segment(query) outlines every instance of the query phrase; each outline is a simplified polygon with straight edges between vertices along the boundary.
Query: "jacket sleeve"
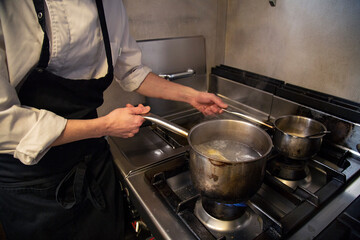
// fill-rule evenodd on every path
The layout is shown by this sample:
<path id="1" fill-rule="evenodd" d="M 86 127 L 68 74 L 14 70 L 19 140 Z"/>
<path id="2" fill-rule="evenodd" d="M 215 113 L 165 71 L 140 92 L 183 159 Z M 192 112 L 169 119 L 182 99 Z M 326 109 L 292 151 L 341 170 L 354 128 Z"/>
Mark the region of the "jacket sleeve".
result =
<path id="1" fill-rule="evenodd" d="M 137 43 L 131 36 L 129 32 L 128 18 L 124 7 L 122 1 L 120 1 L 120 7 L 118 16 L 122 16 L 116 30 L 120 36 L 119 50 L 117 58 L 114 69 L 115 79 L 125 91 L 133 91 L 137 89 L 141 84 L 145 78 L 151 71 L 149 67 L 142 65 L 141 58 L 141 51 Z"/>
<path id="2" fill-rule="evenodd" d="M 65 127 L 67 120 L 49 111 L 36 109 L 21 105 L 16 92 L 15 87 L 10 84 L 7 63 L 3 31 L 0 23 L 0 154 L 10 154 L 21 161 L 23 164 L 30 165 L 38 163 L 41 158 L 50 148 L 51 143 L 61 134 Z"/>

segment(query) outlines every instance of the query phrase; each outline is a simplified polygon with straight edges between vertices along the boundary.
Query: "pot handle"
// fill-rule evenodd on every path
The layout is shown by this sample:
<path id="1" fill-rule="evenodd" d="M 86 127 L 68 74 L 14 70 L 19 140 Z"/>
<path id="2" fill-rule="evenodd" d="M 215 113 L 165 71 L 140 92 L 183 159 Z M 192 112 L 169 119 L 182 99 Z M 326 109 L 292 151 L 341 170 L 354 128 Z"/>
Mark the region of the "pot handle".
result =
<path id="1" fill-rule="evenodd" d="M 323 131 L 313 134 L 305 136 L 304 138 L 316 138 L 321 136 L 322 137 L 327 134 L 329 134 L 332 132 L 330 131 Z"/>
<path id="2" fill-rule="evenodd" d="M 269 128 L 273 129 L 274 127 L 259 120 L 250 116 L 237 112 L 230 111 L 226 109 L 222 109 L 223 111 L 228 113 L 231 114 L 235 115 L 239 117 L 244 118 L 250 121 L 255 122 L 259 124 L 263 125 Z"/>
<path id="3" fill-rule="evenodd" d="M 176 134 L 186 137 L 188 137 L 189 132 L 188 130 L 169 121 L 161 117 L 151 113 L 148 114 L 143 116 L 143 118 L 152 122 L 153 123 L 157 124 L 166 129 Z"/>

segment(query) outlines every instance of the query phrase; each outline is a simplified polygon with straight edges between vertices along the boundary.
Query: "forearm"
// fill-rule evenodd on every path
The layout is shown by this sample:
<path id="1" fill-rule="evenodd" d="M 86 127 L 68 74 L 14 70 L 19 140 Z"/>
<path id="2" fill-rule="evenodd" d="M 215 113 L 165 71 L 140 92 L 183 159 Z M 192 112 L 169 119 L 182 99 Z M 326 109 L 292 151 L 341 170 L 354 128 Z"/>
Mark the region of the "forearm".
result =
<path id="1" fill-rule="evenodd" d="M 68 120 L 66 125 L 63 131 L 60 135 L 52 144 L 52 146 L 55 146 L 80 140 L 91 138 L 96 138 L 104 136 L 112 136 L 126 138 L 134 136 L 139 130 L 139 128 L 145 120 L 142 116 L 150 111 L 150 107 L 146 107 L 142 106 L 134 107 L 119 108 L 115 109 L 105 116 L 93 119 L 85 120 Z"/>
<path id="2" fill-rule="evenodd" d="M 159 77 L 153 73 L 149 73 L 138 89 L 136 91 L 141 94 L 146 96 L 165 99 L 168 100 L 180 101 L 185 102 L 190 104 L 198 110 L 207 115 L 217 114 L 222 112 L 222 108 L 227 108 L 227 104 L 223 103 L 221 99 L 215 95 L 211 93 L 203 92 L 198 91 L 192 88 L 169 81 Z"/>
<path id="3" fill-rule="evenodd" d="M 64 144 L 85 139 L 92 138 L 96 138 L 101 137 L 106 135 L 106 125 L 103 118 L 95 118 L 97 119 L 83 120 L 68 120 L 66 125 L 65 128 L 61 134 L 51 145 L 51 146 L 55 146 Z"/>
<path id="4" fill-rule="evenodd" d="M 150 97 L 165 99 L 169 100 L 180 101 L 190 103 L 197 93 L 197 91 L 189 87 L 172 82 L 162 78 L 152 73 L 149 73 L 143 82 L 140 87 L 135 91 L 143 95 Z"/>

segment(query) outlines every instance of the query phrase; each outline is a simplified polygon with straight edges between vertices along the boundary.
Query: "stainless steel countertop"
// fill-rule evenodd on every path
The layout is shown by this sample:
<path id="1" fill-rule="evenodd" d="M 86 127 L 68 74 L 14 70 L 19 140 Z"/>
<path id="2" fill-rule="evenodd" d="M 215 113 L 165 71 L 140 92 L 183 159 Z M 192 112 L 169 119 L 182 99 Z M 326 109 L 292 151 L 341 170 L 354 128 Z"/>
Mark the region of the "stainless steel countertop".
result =
<path id="1" fill-rule="evenodd" d="M 130 159 L 126 157 L 124 153 L 120 150 L 117 144 L 120 140 L 116 138 L 109 138 L 108 140 L 113 154 L 115 163 L 123 177 L 125 182 L 125 186 L 130 193 L 130 198 L 132 203 L 139 212 L 142 219 L 148 226 L 156 239 L 196 239 L 187 227 L 181 222 L 176 214 L 169 210 L 167 205 L 155 191 L 150 182 L 145 177 L 145 171 L 154 165 L 166 163 L 166 160 L 162 161 L 161 158 L 168 158 L 169 154 L 165 153 L 157 159 L 157 162 L 154 162 L 148 158 L 148 162 L 144 161 L 142 166 L 140 166 L 135 170 L 128 172 L 129 166 L 134 166 Z M 186 151 L 186 147 L 177 150 L 175 154 L 177 154 Z M 140 145 L 137 145 L 137 150 L 140 155 L 143 153 Z M 142 129 L 142 131 L 148 131 L 143 129 Z"/>
<path id="2" fill-rule="evenodd" d="M 182 147 L 174 149 L 165 142 L 156 134 L 152 131 L 150 127 L 141 127 L 139 133 L 134 136 L 135 137 L 125 139 L 121 138 L 111 137 L 108 138 L 113 154 L 115 158 L 115 162 L 119 169 L 122 175 L 126 178 L 131 175 L 154 164 L 156 164 L 172 156 L 185 151 Z"/>

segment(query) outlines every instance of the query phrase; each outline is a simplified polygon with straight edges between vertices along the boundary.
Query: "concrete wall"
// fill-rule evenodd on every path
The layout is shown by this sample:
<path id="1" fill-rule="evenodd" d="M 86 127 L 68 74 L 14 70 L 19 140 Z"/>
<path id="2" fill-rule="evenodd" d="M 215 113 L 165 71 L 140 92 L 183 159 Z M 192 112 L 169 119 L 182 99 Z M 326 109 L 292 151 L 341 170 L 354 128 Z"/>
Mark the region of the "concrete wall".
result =
<path id="1" fill-rule="evenodd" d="M 224 61 L 224 53 L 226 13 L 227 0 L 123 0 L 125 6 L 129 17 L 130 30 L 133 37 L 137 40 L 178 37 L 202 35 L 206 38 L 207 69 L 209 73 L 211 67 Z"/>
<path id="2" fill-rule="evenodd" d="M 299 1 L 285 0 L 277 0 L 276 7 L 270 7 L 268 0 L 228 0 L 226 39 L 225 64 L 285 81 L 286 82 L 334 95 L 355 101 L 360 103 L 360 0 L 303 0 Z"/>

